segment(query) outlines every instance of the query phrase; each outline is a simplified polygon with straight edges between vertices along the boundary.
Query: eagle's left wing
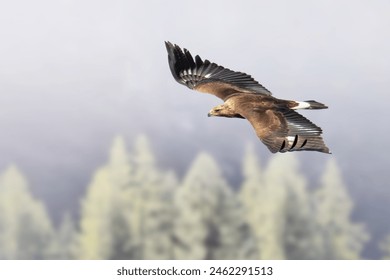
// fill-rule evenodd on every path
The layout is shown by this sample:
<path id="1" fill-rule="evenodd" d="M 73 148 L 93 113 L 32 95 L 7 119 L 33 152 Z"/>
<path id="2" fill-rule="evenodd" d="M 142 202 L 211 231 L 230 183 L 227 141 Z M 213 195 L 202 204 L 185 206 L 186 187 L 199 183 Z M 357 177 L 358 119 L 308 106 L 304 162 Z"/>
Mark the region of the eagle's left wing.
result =
<path id="1" fill-rule="evenodd" d="M 184 49 L 182 50 L 180 47 L 169 42 L 165 42 L 168 54 L 168 59 L 171 72 L 176 81 L 190 88 L 198 91 L 212 94 L 224 100 L 225 100 L 232 94 L 237 92 L 266 95 L 271 95 L 271 92 L 264 87 L 251 77 L 251 76 L 241 72 L 236 72 L 218 65 L 207 60 L 203 61 L 197 54 L 194 59 L 188 50 Z"/>

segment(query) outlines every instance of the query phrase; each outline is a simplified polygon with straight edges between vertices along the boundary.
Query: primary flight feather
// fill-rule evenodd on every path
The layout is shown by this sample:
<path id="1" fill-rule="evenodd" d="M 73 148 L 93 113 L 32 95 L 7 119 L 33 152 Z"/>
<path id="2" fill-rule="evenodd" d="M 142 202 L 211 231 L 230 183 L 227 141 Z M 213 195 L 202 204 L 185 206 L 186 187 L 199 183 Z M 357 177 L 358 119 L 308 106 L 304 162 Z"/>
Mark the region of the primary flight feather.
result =
<path id="1" fill-rule="evenodd" d="M 330 153 L 321 136 L 323 130 L 294 110 L 300 109 L 324 109 L 328 107 L 323 104 L 312 100 L 302 102 L 278 99 L 272 96 L 271 92 L 247 74 L 230 70 L 207 60 L 202 60 L 197 54 L 194 58 L 187 49 L 183 49 L 169 42 L 165 42 L 168 54 L 168 59 L 171 72 L 176 81 L 192 89 L 205 93 L 210 93 L 222 99 L 224 103 L 211 109 L 208 115 L 232 118 L 245 118 L 250 122 L 259 138 L 268 148 L 272 153 L 308 150 L 326 153 Z"/>

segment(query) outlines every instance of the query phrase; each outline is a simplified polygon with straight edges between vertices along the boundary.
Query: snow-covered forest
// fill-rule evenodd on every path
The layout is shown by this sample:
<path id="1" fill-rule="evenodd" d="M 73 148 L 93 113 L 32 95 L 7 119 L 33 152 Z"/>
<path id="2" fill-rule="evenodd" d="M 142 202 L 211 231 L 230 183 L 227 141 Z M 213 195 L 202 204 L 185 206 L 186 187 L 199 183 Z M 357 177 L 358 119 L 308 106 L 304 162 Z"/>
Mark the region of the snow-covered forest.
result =
<path id="1" fill-rule="evenodd" d="M 275 155 L 267 164 L 262 163 L 249 145 L 242 159 L 242 171 L 243 179 L 239 187 L 234 188 L 227 182 L 214 158 L 205 152 L 199 153 L 183 177 L 178 179 L 174 171 L 159 168 L 148 138 L 143 135 L 136 138 L 130 150 L 121 136 L 115 138 L 109 151 L 107 162 L 92 174 L 85 196 L 80 203 L 80 217 L 77 221 L 69 214 L 63 214 L 62 224 L 55 228 L 43 203 L 31 195 L 28 180 L 17 166 L 10 166 L 0 174 L 0 259 L 359 259 L 363 248 L 370 237 L 364 225 L 352 221 L 353 203 L 344 184 L 336 161 L 330 156 L 321 176 L 315 186 L 309 186 L 308 181 L 300 171 L 299 163 L 294 154 Z M 390 258 L 390 235 L 380 243 L 384 258 Z"/>

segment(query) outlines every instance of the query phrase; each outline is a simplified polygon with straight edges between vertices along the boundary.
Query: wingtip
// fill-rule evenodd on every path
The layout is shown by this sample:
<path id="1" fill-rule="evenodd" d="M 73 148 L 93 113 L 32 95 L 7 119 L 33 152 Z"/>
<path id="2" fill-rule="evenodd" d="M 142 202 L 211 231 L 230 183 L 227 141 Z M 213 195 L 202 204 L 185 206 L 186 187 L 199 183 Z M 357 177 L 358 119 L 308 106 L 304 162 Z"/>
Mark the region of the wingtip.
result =
<path id="1" fill-rule="evenodd" d="M 319 151 L 326 154 L 332 154 L 332 153 L 327 146 L 326 148 L 325 146 L 325 149 Z"/>
<path id="2" fill-rule="evenodd" d="M 169 41 L 165 41 L 165 45 L 167 50 L 170 55 L 173 59 L 175 57 L 175 53 L 183 53 L 183 50 L 176 44 L 172 43 Z"/>
<path id="3" fill-rule="evenodd" d="M 166 48 L 168 51 L 173 48 L 173 44 L 169 41 L 164 41 L 165 43 Z"/>

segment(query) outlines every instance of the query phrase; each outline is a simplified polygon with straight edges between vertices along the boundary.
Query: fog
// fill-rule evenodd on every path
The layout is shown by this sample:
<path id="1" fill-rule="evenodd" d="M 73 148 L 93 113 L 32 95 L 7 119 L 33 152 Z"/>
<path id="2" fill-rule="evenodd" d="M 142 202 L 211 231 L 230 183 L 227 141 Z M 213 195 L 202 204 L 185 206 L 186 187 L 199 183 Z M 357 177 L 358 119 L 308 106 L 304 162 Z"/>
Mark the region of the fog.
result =
<path id="1" fill-rule="evenodd" d="M 232 184 L 239 181 L 239 167 L 246 142 L 252 142 L 261 160 L 265 162 L 273 156 L 258 139 L 247 121 L 206 117 L 210 108 L 222 102 L 213 96 L 193 92 L 175 82 L 169 70 L 164 42 L 168 40 L 223 66 L 250 74 L 279 98 L 302 100 L 314 99 L 329 106 L 327 110 L 302 113 L 324 129 L 324 138 L 333 155 L 305 152 L 298 155 L 303 173 L 314 180 L 318 177 L 327 159 L 333 156 L 341 167 L 346 184 L 355 202 L 354 220 L 367 223 L 372 239 L 363 253 L 366 258 L 379 257 L 377 242 L 389 233 L 390 198 L 387 149 L 390 134 L 386 121 L 390 116 L 387 110 L 390 61 L 389 51 L 390 3 L 386 1 L 205 1 L 62 1 L 10 1 L 0 4 L 0 171 L 12 163 L 18 166 L 28 178 L 33 194 L 44 201 L 56 221 L 66 209 L 77 215 L 80 198 L 91 179 L 92 172 L 106 160 L 108 148 L 116 135 L 123 135 L 129 142 L 140 133 L 148 135 L 161 166 L 175 170 L 181 177 L 198 151 L 207 151 L 215 157 Z"/>

